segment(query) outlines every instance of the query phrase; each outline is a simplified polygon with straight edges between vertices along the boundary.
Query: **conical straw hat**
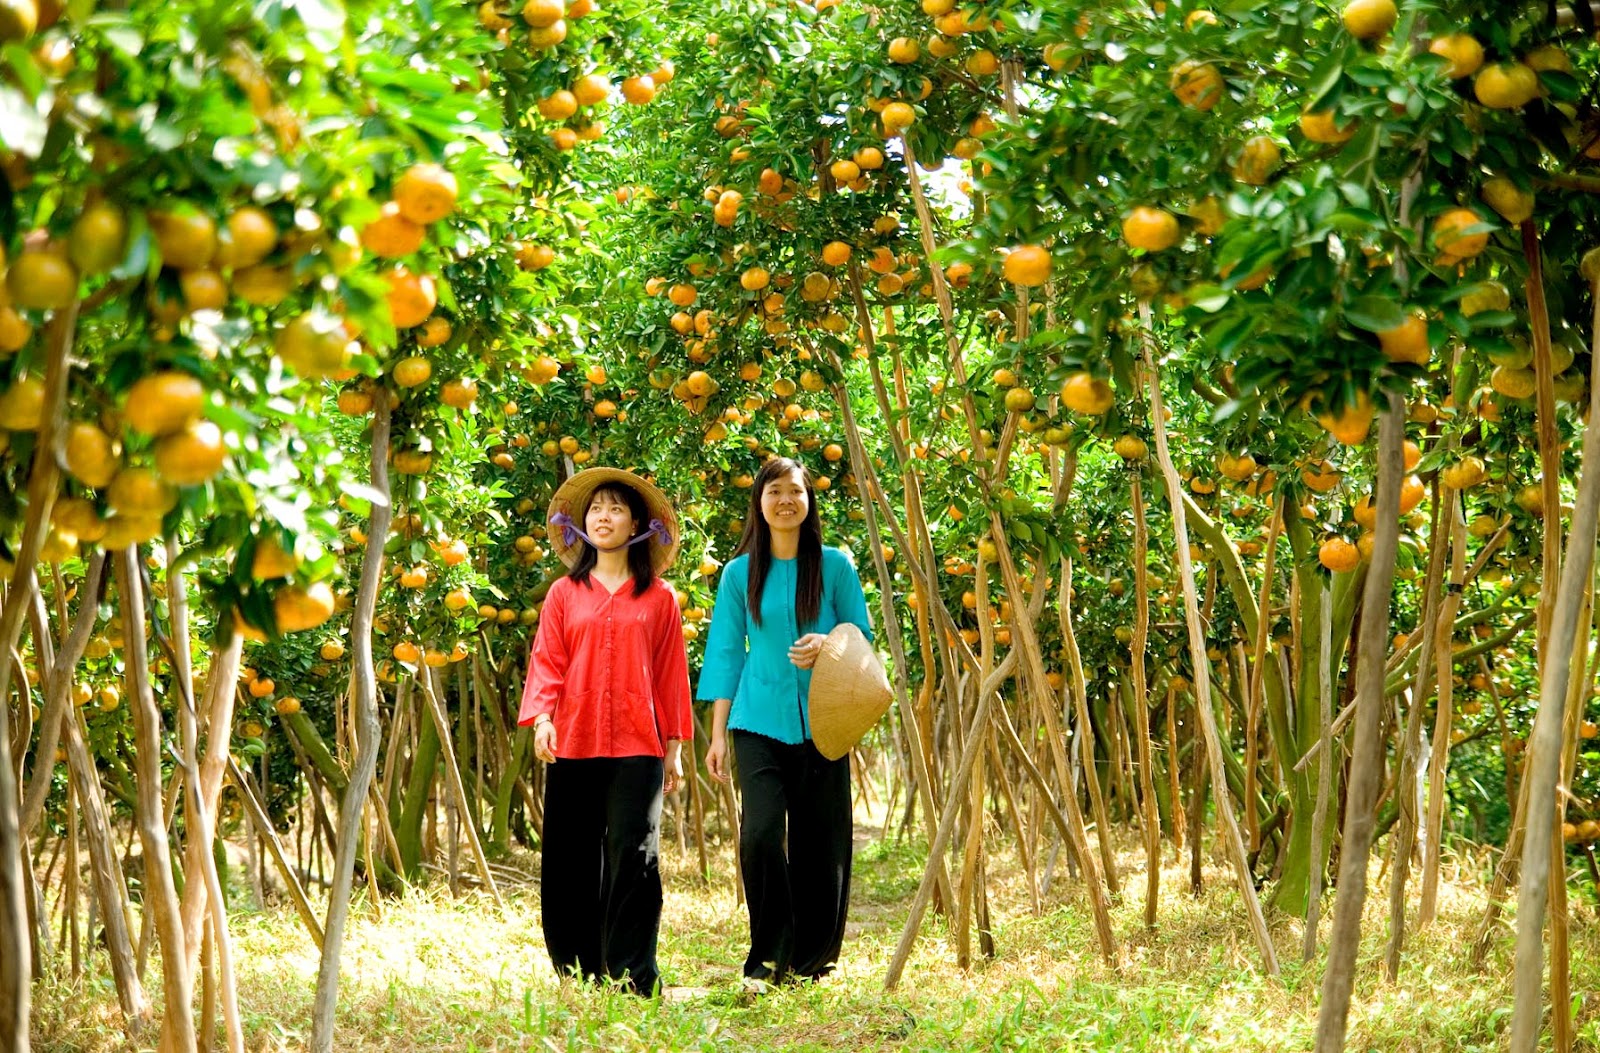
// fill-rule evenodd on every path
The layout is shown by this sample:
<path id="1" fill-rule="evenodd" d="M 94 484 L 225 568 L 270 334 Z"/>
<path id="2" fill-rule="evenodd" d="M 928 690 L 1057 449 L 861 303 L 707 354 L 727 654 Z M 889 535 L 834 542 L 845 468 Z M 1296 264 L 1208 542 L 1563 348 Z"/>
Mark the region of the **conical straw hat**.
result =
<path id="1" fill-rule="evenodd" d="M 885 670 L 869 642 L 857 626 L 848 622 L 840 624 L 829 633 L 813 666 L 808 705 L 812 738 L 818 751 L 829 760 L 841 759 L 880 720 L 891 704 L 892 692 Z"/>
<path id="2" fill-rule="evenodd" d="M 598 489 L 610 483 L 620 483 L 631 487 L 642 495 L 652 519 L 661 521 L 670 543 L 655 536 L 648 542 L 655 571 L 659 575 L 672 563 L 679 549 L 678 521 L 671 503 L 659 488 L 652 483 L 629 471 L 608 467 L 592 467 L 574 473 L 554 494 L 547 513 L 547 531 L 552 550 L 563 563 L 570 567 L 574 564 L 582 547 L 581 540 L 568 544 L 563 526 L 548 521 L 560 513 L 570 516 L 580 529 L 591 496 Z M 642 530 L 648 524 L 638 524 Z"/>

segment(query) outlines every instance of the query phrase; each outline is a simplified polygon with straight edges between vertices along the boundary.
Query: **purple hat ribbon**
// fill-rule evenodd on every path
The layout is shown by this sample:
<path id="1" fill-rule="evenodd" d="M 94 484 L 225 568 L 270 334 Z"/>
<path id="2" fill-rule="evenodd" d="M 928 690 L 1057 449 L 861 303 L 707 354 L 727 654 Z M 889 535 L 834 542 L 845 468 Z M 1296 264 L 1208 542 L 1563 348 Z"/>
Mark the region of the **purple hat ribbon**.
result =
<path id="1" fill-rule="evenodd" d="M 563 543 L 569 547 L 575 545 L 580 538 L 594 547 L 599 547 L 583 532 L 566 512 L 556 512 L 550 516 L 549 523 L 562 528 Z M 657 538 L 665 546 L 671 546 L 672 537 L 665 523 L 659 519 L 651 519 L 647 528 L 644 532 L 630 540 L 626 545 L 630 546 Z"/>

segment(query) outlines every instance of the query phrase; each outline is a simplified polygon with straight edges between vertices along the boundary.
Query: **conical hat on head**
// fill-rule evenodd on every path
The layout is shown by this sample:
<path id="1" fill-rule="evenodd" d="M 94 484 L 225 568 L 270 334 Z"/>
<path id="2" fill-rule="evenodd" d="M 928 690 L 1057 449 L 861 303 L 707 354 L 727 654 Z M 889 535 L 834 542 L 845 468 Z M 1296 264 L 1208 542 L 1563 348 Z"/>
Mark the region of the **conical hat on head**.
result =
<path id="1" fill-rule="evenodd" d="M 808 714 L 813 742 L 820 753 L 831 761 L 843 757 L 886 713 L 892 701 L 892 692 L 884 667 L 863 633 L 856 625 L 847 622 L 840 624 L 829 633 L 813 666 L 808 704 Z"/>
<path id="2" fill-rule="evenodd" d="M 584 543 L 581 539 L 567 540 L 565 525 L 553 521 L 559 514 L 569 516 L 580 531 L 593 492 L 609 484 L 623 484 L 636 490 L 643 498 L 651 519 L 661 523 L 670 541 L 664 541 L 657 535 L 649 543 L 655 573 L 660 574 L 671 564 L 678 551 L 680 541 L 678 523 L 673 507 L 663 492 L 652 483 L 629 471 L 608 467 L 591 467 L 578 472 L 567 479 L 553 496 L 547 512 L 547 532 L 552 551 L 568 567 L 574 565 Z M 640 525 L 641 529 L 648 528 L 649 523 Z"/>

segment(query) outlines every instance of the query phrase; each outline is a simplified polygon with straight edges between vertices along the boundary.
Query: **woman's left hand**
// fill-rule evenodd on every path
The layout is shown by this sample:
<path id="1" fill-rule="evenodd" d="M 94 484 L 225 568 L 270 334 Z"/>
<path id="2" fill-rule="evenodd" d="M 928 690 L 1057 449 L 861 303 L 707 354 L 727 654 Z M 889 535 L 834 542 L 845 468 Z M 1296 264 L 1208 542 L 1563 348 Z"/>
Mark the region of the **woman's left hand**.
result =
<path id="1" fill-rule="evenodd" d="M 682 783 L 683 777 L 681 755 L 681 742 L 677 740 L 672 740 L 667 743 L 663 761 L 664 769 L 664 775 L 663 794 L 669 795 L 675 792 Z"/>
<path id="2" fill-rule="evenodd" d="M 827 638 L 825 634 L 817 633 L 811 633 L 803 636 L 793 643 L 789 650 L 789 658 L 792 664 L 801 669 L 811 669 L 820 653 L 821 649 Z"/>

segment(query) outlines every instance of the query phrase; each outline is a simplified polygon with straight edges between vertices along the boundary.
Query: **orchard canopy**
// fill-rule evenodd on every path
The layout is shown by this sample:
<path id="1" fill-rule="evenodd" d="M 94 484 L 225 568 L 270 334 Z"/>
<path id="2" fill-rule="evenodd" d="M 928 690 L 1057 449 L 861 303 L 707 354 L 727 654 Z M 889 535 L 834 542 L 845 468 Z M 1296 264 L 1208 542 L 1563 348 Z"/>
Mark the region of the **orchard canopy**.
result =
<path id="1" fill-rule="evenodd" d="M 710 0 L 137 2 L 0 0 L 0 701 L 0 1039 L 27 1041 L 30 986 L 66 965 L 52 920 L 91 911 L 129 1033 L 160 1020 L 163 1048 L 193 1048 L 201 961 L 228 964 L 226 840 L 260 846 L 322 955 L 316 1048 L 327 1050 L 351 885 L 387 897 L 440 872 L 496 898 L 498 861 L 539 845 L 542 772 L 515 717 L 530 634 L 556 575 L 544 516 L 555 486 L 586 464 L 634 467 L 674 496 L 685 533 L 672 571 L 692 663 L 763 458 L 791 455 L 811 469 L 829 543 L 849 549 L 862 573 L 898 704 L 857 753 L 857 770 L 922 843 L 926 868 L 887 982 L 894 985 L 928 907 L 946 915 L 963 966 L 989 913 L 985 860 L 1015 851 L 1036 912 L 1052 843 L 1079 875 L 1061 898 L 1093 917 L 1100 955 L 1123 953 L 1110 905 L 1137 896 L 1155 927 L 1160 858 L 1212 838 L 1265 974 L 1279 973 L 1287 917 L 1324 962 L 1318 1049 L 1342 1049 L 1367 889 L 1389 892 L 1386 971 L 1435 916 L 1441 868 L 1478 845 L 1491 888 L 1474 959 L 1516 942 L 1515 1050 L 1573 1043 L 1566 920 L 1600 892 L 1600 762 L 1593 596 L 1600 433 L 1591 433 L 1600 260 L 1600 60 L 1593 7 L 1570 0 L 1152 0 Z M 735 801 L 701 775 L 668 802 L 669 823 L 699 854 L 731 837 Z M 42 860 L 65 841 L 90 861 L 83 887 Z M 159 994 L 146 992 L 145 949 L 158 950 Z M 1141 852 L 1118 859 L 1114 831 L 1137 837 Z"/>

